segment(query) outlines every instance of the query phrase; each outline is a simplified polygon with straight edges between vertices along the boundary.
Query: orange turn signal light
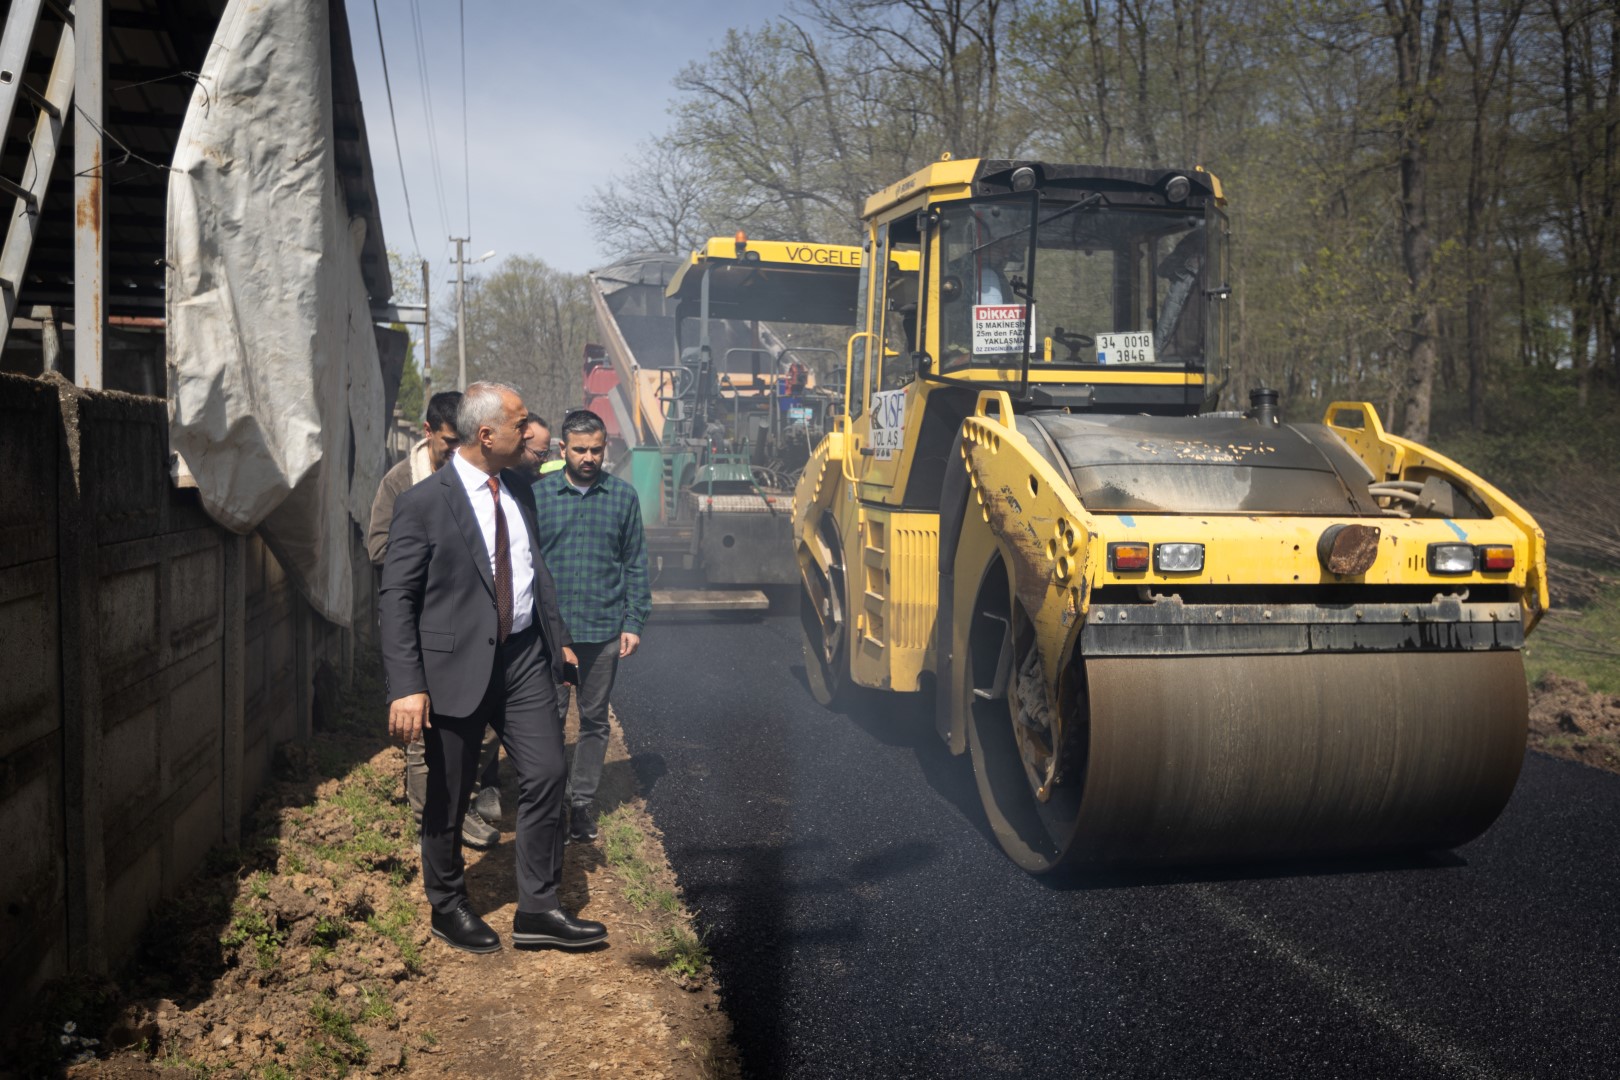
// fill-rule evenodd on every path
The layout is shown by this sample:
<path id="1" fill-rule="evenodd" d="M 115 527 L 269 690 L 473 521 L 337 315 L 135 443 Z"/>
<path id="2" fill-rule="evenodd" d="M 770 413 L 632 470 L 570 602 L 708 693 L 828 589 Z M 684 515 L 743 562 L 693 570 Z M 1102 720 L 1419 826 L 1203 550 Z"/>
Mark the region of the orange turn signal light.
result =
<path id="1" fill-rule="evenodd" d="M 1107 549 L 1108 561 L 1110 570 L 1116 572 L 1142 571 L 1148 569 L 1150 558 L 1150 548 L 1147 543 L 1129 542 L 1109 543 Z"/>
<path id="2" fill-rule="evenodd" d="M 1497 544 L 1479 546 L 1479 569 L 1485 572 L 1502 572 L 1514 570 L 1515 565 L 1515 556 L 1513 546 Z"/>

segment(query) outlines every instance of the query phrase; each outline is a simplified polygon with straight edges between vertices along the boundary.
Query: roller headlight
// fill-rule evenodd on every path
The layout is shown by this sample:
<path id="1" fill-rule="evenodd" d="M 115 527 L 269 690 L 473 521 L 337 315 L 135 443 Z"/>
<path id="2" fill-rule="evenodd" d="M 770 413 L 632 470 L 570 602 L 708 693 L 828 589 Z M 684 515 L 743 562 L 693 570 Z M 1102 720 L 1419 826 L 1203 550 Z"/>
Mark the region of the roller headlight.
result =
<path id="1" fill-rule="evenodd" d="M 1429 544 L 1428 551 L 1428 568 L 1430 573 L 1440 575 L 1453 575 L 1474 573 L 1477 563 L 1476 549 L 1471 545 L 1458 543 Z"/>
<path id="2" fill-rule="evenodd" d="M 1204 545 L 1200 543 L 1161 543 L 1154 546 L 1154 566 L 1159 573 L 1194 573 L 1202 571 L 1204 564 Z"/>

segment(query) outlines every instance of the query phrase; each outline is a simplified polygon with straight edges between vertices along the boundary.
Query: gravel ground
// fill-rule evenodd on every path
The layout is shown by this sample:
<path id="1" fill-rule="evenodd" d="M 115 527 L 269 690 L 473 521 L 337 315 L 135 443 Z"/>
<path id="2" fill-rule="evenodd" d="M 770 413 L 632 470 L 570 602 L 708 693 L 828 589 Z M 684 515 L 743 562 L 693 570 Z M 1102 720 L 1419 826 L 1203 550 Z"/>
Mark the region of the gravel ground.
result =
<path id="1" fill-rule="evenodd" d="M 1204 1076 L 1594 1077 L 1620 1075 L 1620 777 L 1531 753 L 1509 809 L 1483 838 L 1455 852 L 1414 859 L 1051 880 L 1028 877 L 1003 857 L 988 832 L 966 760 L 950 757 L 908 698 L 889 699 L 878 717 L 844 716 L 817 707 L 804 687 L 795 615 L 757 622 L 669 622 L 650 628 L 641 655 L 622 666 L 615 698 L 636 770 L 688 900 L 705 926 L 746 1074 L 759 1077 Z"/>

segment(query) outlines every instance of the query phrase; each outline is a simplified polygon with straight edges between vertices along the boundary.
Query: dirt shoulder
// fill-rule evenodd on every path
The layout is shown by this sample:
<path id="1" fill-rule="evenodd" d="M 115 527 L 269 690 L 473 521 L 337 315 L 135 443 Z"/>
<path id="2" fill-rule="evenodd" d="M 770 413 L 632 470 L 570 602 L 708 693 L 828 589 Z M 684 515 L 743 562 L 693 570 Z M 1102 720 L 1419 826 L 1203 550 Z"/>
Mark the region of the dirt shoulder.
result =
<path id="1" fill-rule="evenodd" d="M 1530 688 L 1530 747 L 1547 753 L 1611 771 L 1620 773 L 1620 694 L 1592 693 L 1584 681 L 1549 672 L 1535 681 Z"/>
<path id="2" fill-rule="evenodd" d="M 486 957 L 457 952 L 430 937 L 413 824 L 403 801 L 401 748 L 385 744 L 373 678 L 361 678 L 341 717 L 307 747 L 287 747 L 239 849 L 221 853 L 153 925 L 137 959 L 116 983 L 80 981 L 51 988 L 21 1039 L 17 1073 L 87 1077 L 338 1077 L 351 1074 L 506 1078 L 615 1076 L 697 1080 L 738 1075 L 735 1051 L 703 951 L 635 782 L 616 721 L 602 790 L 603 838 L 594 845 L 567 848 L 562 903 L 609 925 L 609 946 L 582 953 L 507 948 Z M 516 907 L 511 831 L 516 785 L 503 761 L 503 836 L 494 850 L 469 854 L 469 890 L 473 904 L 505 939 Z"/>

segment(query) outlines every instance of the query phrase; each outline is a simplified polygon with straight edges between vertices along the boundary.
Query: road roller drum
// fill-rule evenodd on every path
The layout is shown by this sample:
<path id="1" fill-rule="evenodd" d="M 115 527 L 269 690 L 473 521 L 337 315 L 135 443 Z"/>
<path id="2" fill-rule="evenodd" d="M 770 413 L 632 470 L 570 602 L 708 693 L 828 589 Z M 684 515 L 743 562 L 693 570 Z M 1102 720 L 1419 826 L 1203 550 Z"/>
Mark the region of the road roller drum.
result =
<path id="1" fill-rule="evenodd" d="M 992 826 L 1006 851 L 1025 869 L 1045 870 L 1069 858 L 1081 863 L 1193 863 L 1452 847 L 1477 837 L 1496 818 L 1513 790 L 1525 748 L 1527 701 L 1519 652 L 1097 658 L 1083 662 L 1083 705 L 1072 718 L 1076 773 L 1065 777 L 1063 792 L 1041 801 L 1026 776 L 1005 708 L 979 701 L 970 724 L 979 785 Z"/>

